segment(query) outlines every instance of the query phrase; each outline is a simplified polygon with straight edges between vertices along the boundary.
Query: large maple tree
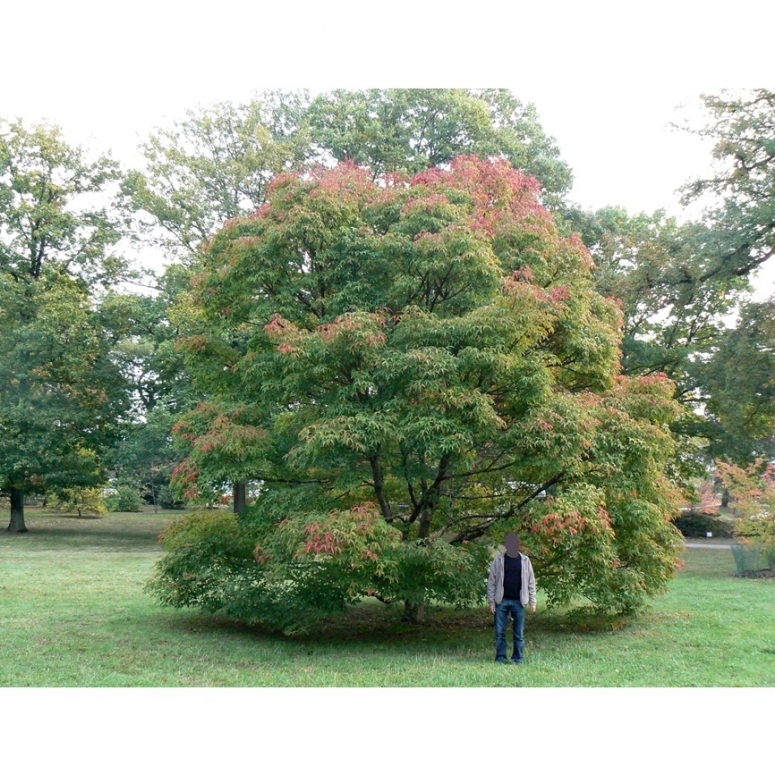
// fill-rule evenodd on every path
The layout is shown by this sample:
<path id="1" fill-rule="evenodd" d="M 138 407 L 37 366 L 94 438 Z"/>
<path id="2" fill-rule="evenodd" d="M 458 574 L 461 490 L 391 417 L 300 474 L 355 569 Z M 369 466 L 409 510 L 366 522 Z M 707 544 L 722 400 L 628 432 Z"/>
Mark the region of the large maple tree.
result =
<path id="1" fill-rule="evenodd" d="M 583 596 L 600 608 L 631 612 L 664 587 L 674 568 L 680 538 L 670 523 L 676 493 L 665 473 L 674 449 L 667 425 L 677 413 L 672 383 L 661 375 L 632 379 L 619 374 L 621 315 L 616 303 L 595 292 L 590 255 L 578 238 L 562 236 L 540 199 L 539 182 L 505 162 L 467 156 L 412 177 L 389 175 L 374 180 L 371 171 L 351 164 L 303 175 L 280 175 L 270 187 L 268 201 L 252 216 L 233 220 L 209 242 L 194 289 L 178 311 L 189 331 L 184 343 L 196 387 L 209 398 L 179 424 L 177 433 L 189 451 L 176 479 L 189 494 L 247 479 L 260 494 L 242 516 L 190 516 L 172 527 L 152 585 L 162 600 L 295 630 L 366 595 L 404 603 L 410 616 L 420 616 L 426 603 L 470 604 L 480 601 L 490 551 L 510 529 L 519 532 L 552 604 Z"/>

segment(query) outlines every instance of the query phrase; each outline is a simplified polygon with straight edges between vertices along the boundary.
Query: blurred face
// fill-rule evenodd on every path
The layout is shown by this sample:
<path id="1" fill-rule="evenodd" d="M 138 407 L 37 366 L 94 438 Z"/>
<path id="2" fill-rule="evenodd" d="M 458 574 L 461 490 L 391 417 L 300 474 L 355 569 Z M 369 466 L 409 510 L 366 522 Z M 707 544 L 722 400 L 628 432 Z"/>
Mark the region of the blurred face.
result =
<path id="1" fill-rule="evenodd" d="M 505 540 L 506 554 L 511 557 L 517 556 L 519 550 L 520 542 L 518 537 L 515 533 L 511 532 L 506 535 Z"/>

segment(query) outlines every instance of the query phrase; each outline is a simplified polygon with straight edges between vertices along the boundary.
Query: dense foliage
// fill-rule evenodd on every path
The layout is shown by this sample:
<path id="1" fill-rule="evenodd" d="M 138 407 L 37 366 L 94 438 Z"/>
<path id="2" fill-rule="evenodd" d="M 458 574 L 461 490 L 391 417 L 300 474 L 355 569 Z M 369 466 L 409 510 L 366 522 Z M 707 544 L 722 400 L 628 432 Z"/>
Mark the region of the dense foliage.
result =
<path id="1" fill-rule="evenodd" d="M 539 200 L 539 183 L 506 163 L 461 156 L 446 170 L 435 168 L 407 180 L 393 175 L 373 181 L 371 171 L 349 164 L 307 175 L 283 175 L 271 187 L 269 201 L 253 217 L 233 220 L 211 242 L 187 309 L 190 331 L 185 344 L 196 386 L 209 397 L 177 427 L 190 450 L 176 477 L 190 494 L 243 478 L 253 480 L 262 493 L 241 520 L 193 519 L 173 531 L 154 586 L 164 600 L 294 628 L 365 595 L 406 602 L 410 611 L 428 601 L 463 604 L 481 599 L 489 549 L 508 529 L 522 533 L 553 603 L 582 594 L 604 609 L 633 610 L 663 585 L 673 572 L 678 534 L 669 523 L 676 495 L 664 472 L 673 446 L 666 426 L 675 416 L 671 382 L 660 376 L 634 380 L 618 374 L 619 310 L 594 290 L 589 254 L 577 238 L 564 238 Z"/>

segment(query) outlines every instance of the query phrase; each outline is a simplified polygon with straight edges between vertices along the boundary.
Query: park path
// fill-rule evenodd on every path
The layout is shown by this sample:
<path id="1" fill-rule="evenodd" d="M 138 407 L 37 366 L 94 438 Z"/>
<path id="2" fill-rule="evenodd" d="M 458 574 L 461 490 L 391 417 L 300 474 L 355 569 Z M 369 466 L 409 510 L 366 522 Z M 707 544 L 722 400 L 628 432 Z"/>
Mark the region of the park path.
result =
<path id="1" fill-rule="evenodd" d="M 690 541 L 685 542 L 685 547 L 690 548 L 719 549 L 731 549 L 732 543 L 731 541 L 724 539 L 693 539 Z"/>

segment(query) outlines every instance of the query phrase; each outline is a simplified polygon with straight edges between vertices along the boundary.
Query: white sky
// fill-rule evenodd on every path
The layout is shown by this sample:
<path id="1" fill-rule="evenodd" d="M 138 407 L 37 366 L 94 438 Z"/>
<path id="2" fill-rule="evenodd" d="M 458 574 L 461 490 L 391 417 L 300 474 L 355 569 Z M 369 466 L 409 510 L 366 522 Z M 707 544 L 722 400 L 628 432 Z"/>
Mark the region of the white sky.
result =
<path id="1" fill-rule="evenodd" d="M 0 116 L 33 122 L 44 118 L 61 126 L 70 140 L 98 150 L 109 148 L 126 165 L 137 164 L 136 144 L 154 127 L 182 118 L 186 109 L 217 100 L 244 100 L 262 88 L 354 88 L 400 86 L 508 87 L 521 99 L 535 103 L 545 129 L 554 136 L 576 177 L 572 198 L 588 208 L 618 203 L 631 211 L 662 209 L 678 214 L 676 188 L 709 167 L 709 152 L 698 139 L 669 130 L 669 123 L 680 118 L 675 107 L 686 102 L 689 115 L 696 115 L 699 94 L 727 87 L 775 86 L 772 38 L 775 27 L 775 3 L 765 0 L 705 1 L 564 0 L 455 3 L 448 0 L 394 0 L 386 2 L 311 0 L 220 0 L 206 4 L 176 0 L 137 0 L 118 3 L 107 0 L 3 0 L 0 10 Z M 471 735 L 481 746 L 481 766 L 492 766 L 497 756 L 503 767 L 509 759 L 490 739 L 490 694 L 486 715 L 472 720 Z M 521 757 L 536 749 L 545 760 L 561 751 L 543 729 L 527 733 Z M 691 766 L 721 762 L 716 740 L 691 740 Z M 625 714 L 636 712 L 642 701 L 620 691 L 595 705 L 595 714 L 626 699 Z M 420 738 L 443 740 L 445 729 L 430 720 L 415 727 Z M 762 294 L 775 290 L 775 268 L 760 283 Z M 646 722 L 644 739 L 662 739 L 664 732 Z M 725 744 L 739 765 L 739 741 Z M 290 726 L 308 736 L 297 715 Z M 502 694 L 501 718 L 510 710 Z M 604 760 L 596 762 L 597 772 L 607 772 Z M 516 715 L 525 716 L 528 709 L 520 703 Z M 557 702 L 568 702 L 568 694 L 558 693 Z M 582 722 L 587 699 L 578 705 Z M 730 712 L 724 711 L 724 727 L 731 722 Z M 579 738 L 571 737 L 570 757 Z M 700 710 L 700 700 L 684 716 Z M 404 736 L 399 723 L 392 734 Z"/>

